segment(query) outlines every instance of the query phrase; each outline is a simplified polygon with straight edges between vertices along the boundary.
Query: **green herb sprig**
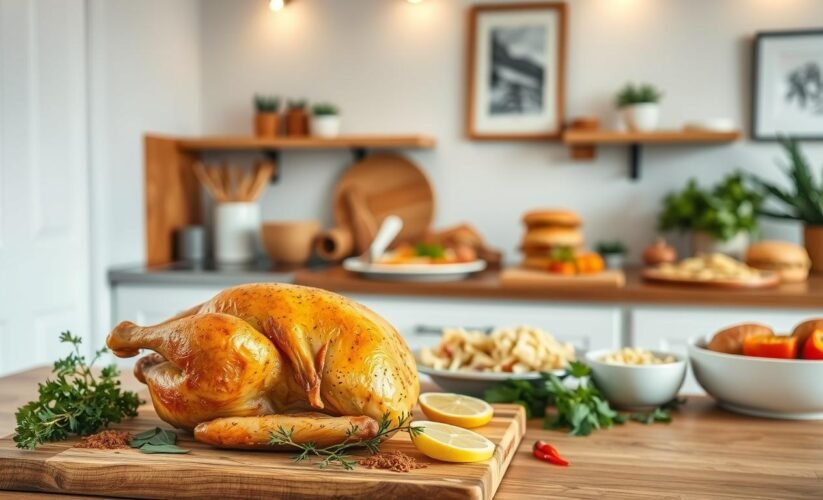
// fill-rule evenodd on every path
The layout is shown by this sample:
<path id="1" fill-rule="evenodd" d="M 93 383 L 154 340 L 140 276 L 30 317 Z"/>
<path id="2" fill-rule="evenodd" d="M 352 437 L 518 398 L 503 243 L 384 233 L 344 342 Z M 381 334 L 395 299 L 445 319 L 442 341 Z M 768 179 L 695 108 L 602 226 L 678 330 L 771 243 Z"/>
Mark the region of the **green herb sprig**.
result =
<path id="1" fill-rule="evenodd" d="M 155 427 L 155 428 L 136 435 L 129 443 L 130 447 L 139 449 L 142 453 L 151 454 L 156 454 L 160 453 L 167 454 L 185 454 L 191 451 L 180 447 L 176 445 L 177 436 L 175 432 Z"/>
<path id="2" fill-rule="evenodd" d="M 355 469 L 356 461 L 350 459 L 349 451 L 356 447 L 364 447 L 372 454 L 379 452 L 379 446 L 383 438 L 390 434 L 400 431 L 409 432 L 412 437 L 419 435 L 425 430 L 422 426 L 411 427 L 411 415 L 401 414 L 398 418 L 396 426 L 392 426 L 393 421 L 387 413 L 382 418 L 375 436 L 366 440 L 357 440 L 355 437 L 359 429 L 354 423 L 347 432 L 347 438 L 341 443 L 321 448 L 317 447 L 314 442 L 306 443 L 296 443 L 293 439 L 294 428 L 286 429 L 280 426 L 277 431 L 271 433 L 269 444 L 273 446 L 287 446 L 299 450 L 298 454 L 292 458 L 296 462 L 302 462 L 313 456 L 321 459 L 317 464 L 320 469 L 325 469 L 334 464 L 340 465 L 345 470 Z"/>
<path id="3" fill-rule="evenodd" d="M 435 259 L 443 258 L 445 254 L 445 249 L 442 245 L 435 243 L 431 244 L 421 243 L 415 246 L 415 255 L 419 257 L 427 257 Z"/>
<path id="4" fill-rule="evenodd" d="M 108 350 L 104 348 L 97 351 L 89 363 L 80 352 L 81 339 L 67 331 L 60 334 L 60 342 L 70 344 L 73 349 L 69 355 L 55 362 L 52 371 L 56 377 L 38 385 L 39 397 L 18 409 L 15 415 L 16 423 L 14 441 L 18 447 L 32 449 L 43 443 L 64 440 L 71 434 L 86 436 L 96 432 L 112 423 L 120 422 L 124 417 L 134 417 L 141 402 L 135 392 L 121 390 L 117 367 L 113 364 L 103 368 L 96 376 L 91 367 Z"/>

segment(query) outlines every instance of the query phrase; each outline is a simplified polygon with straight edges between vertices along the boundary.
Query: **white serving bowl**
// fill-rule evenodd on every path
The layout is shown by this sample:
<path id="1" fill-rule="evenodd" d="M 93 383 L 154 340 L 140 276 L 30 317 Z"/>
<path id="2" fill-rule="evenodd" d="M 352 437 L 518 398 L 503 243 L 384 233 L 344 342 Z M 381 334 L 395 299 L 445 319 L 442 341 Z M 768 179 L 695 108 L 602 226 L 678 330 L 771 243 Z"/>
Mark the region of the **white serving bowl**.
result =
<path id="1" fill-rule="evenodd" d="M 676 397 L 684 381 L 687 369 L 687 364 L 684 358 L 672 353 L 650 351 L 657 357 L 674 356 L 676 362 L 651 365 L 621 365 L 605 363 L 600 359 L 614 352 L 614 348 L 587 352 L 586 361 L 591 368 L 594 382 L 609 402 L 616 407 L 625 409 L 655 407 L 665 404 Z"/>
<path id="2" fill-rule="evenodd" d="M 688 347 L 692 369 L 698 382 L 721 406 L 735 412 L 762 417 L 789 419 L 823 419 L 823 361 L 801 360 L 785 360 L 718 353 L 707 349 L 708 337 L 701 336 L 690 340 Z"/>
<path id="3" fill-rule="evenodd" d="M 430 376 L 431 380 L 445 391 L 477 397 L 482 397 L 487 389 L 507 380 L 523 380 L 538 383 L 542 378 L 540 372 L 514 373 L 467 371 L 453 371 L 430 368 L 418 363 L 418 372 Z M 565 370 L 559 370 L 552 372 L 561 376 Z"/>

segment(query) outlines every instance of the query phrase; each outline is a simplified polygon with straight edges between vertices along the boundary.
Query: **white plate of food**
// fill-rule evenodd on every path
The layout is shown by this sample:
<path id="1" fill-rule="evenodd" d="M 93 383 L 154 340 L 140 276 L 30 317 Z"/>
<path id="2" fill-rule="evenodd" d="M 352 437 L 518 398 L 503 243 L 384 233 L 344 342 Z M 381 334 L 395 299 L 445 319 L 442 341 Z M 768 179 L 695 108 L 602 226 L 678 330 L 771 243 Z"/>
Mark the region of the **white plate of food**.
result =
<path id="1" fill-rule="evenodd" d="M 444 329 L 439 345 L 421 349 L 415 353 L 419 373 L 430 376 L 432 381 L 447 391 L 481 397 L 486 390 L 505 380 L 540 381 L 544 371 L 559 375 L 563 374 L 568 364 L 577 358 L 573 344 L 560 342 L 546 332 L 533 327 L 497 328 L 490 333 L 479 331 L 468 331 L 460 328 Z"/>
<path id="2" fill-rule="evenodd" d="M 358 257 L 352 257 L 343 261 L 343 268 L 348 271 L 356 273 L 372 279 L 392 281 L 454 281 L 464 279 L 473 274 L 484 270 L 487 265 L 485 261 L 479 259 L 467 262 L 441 263 L 417 263 L 399 264 L 378 262 L 370 263 Z"/>
<path id="3" fill-rule="evenodd" d="M 708 254 L 686 259 L 676 264 L 665 264 L 655 268 L 646 269 L 641 273 L 644 279 L 651 282 L 676 285 L 687 285 L 726 288 L 765 288 L 778 285 L 780 280 L 777 273 L 758 270 L 723 254 Z"/>

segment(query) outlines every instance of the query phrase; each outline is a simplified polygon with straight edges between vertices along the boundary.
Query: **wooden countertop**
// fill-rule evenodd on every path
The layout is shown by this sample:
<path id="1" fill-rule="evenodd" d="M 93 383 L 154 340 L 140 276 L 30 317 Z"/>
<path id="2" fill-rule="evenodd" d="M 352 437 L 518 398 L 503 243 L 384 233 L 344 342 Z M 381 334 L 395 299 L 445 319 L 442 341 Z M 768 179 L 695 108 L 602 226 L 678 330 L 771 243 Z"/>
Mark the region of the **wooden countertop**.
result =
<path id="1" fill-rule="evenodd" d="M 780 421 L 741 416 L 719 410 L 709 398 L 692 396 L 675 416 L 672 423 L 647 426 L 632 422 L 609 430 L 599 431 L 588 437 L 573 437 L 561 432 L 542 430 L 540 419 L 530 421 L 526 435 L 498 491 L 497 499 L 550 498 L 744 498 L 748 499 L 817 498 L 823 489 L 823 422 Z M 15 409 L 36 394 L 36 384 L 49 374 L 49 368 L 39 368 L 0 379 L 0 435 L 13 431 Z M 537 439 L 550 441 L 572 463 L 568 468 L 556 467 L 534 459 L 530 448 Z M 48 495 L 37 493 L 0 493 L 2 498 L 42 498 Z M 122 376 L 125 387 L 132 389 L 139 386 L 127 370 Z"/>
<path id="2" fill-rule="evenodd" d="M 700 287 L 672 286 L 647 283 L 641 279 L 638 270 L 627 270 L 626 287 L 620 289 L 596 288 L 550 288 L 528 285 L 501 284 L 498 271 L 486 271 L 464 281 L 440 283 L 409 283 L 376 281 L 363 278 L 337 267 L 318 270 L 300 270 L 295 275 L 295 283 L 318 287 L 337 292 L 384 295 L 462 298 L 534 300 L 560 302 L 618 304 L 636 304 L 714 307 L 760 307 L 798 309 L 823 308 L 823 275 L 811 276 L 807 282 L 781 285 L 777 288 L 754 290 L 734 290 Z"/>

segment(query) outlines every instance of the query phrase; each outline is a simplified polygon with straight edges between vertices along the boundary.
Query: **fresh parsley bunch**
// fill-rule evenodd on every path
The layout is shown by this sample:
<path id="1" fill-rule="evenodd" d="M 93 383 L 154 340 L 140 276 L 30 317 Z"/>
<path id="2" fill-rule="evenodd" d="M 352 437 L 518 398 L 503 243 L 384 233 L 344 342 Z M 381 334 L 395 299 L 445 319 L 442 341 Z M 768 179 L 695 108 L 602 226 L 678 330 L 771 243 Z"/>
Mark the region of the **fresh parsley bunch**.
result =
<path id="1" fill-rule="evenodd" d="M 39 398 L 19 408 L 15 415 L 17 424 L 14 439 L 18 447 L 32 449 L 43 443 L 67 439 L 71 433 L 83 436 L 92 434 L 112 423 L 120 422 L 124 417 L 134 417 L 141 402 L 135 392 L 121 390 L 117 367 L 113 364 L 103 368 L 98 376 L 93 373 L 92 366 L 108 350 L 104 348 L 97 351 L 89 363 L 80 352 L 81 339 L 67 331 L 60 334 L 60 342 L 71 344 L 74 349 L 68 356 L 55 362 L 52 370 L 54 378 L 38 385 Z"/>

